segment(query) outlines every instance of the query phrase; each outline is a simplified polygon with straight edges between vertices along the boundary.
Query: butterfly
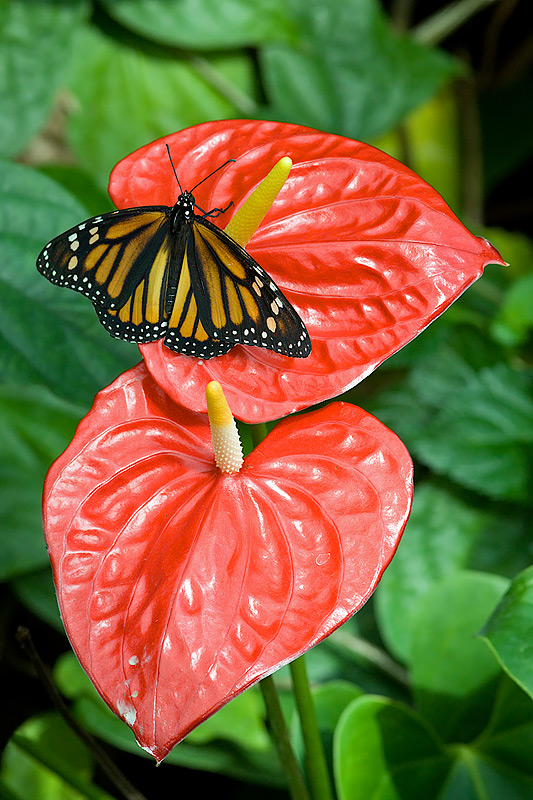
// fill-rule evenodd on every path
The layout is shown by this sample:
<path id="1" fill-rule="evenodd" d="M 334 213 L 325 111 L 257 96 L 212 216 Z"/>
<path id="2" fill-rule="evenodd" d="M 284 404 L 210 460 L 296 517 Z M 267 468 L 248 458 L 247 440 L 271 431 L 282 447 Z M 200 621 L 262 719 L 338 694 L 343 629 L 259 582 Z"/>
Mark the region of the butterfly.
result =
<path id="1" fill-rule="evenodd" d="M 173 206 L 147 206 L 118 210 L 88 219 L 50 241 L 37 258 L 37 270 L 53 283 L 81 292 L 91 300 L 101 323 L 113 337 L 139 343 L 147 343 L 163 338 L 166 347 L 184 355 L 207 359 L 226 353 L 237 344 L 259 346 L 290 357 L 307 357 L 311 350 L 311 341 L 303 321 L 272 279 L 246 250 L 209 219 L 224 213 L 232 204 L 206 212 L 197 205 L 192 192 L 202 183 L 230 162 L 224 163 L 189 191 L 182 190 L 167 144 L 168 155 L 181 193 Z"/>

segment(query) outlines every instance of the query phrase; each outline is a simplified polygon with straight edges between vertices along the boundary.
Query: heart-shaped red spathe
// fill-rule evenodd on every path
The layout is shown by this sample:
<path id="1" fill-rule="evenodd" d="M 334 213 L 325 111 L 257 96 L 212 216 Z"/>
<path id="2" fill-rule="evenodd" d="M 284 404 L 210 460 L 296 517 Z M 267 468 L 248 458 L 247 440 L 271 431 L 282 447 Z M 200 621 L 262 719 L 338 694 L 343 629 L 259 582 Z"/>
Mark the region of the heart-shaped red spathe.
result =
<path id="1" fill-rule="evenodd" d="M 236 417 L 251 422 L 271 420 L 335 396 L 352 387 L 432 322 L 480 275 L 487 263 L 504 263 L 495 249 L 484 239 L 474 236 L 465 228 L 434 189 L 398 161 L 363 143 L 296 125 L 264 121 L 232 120 L 203 123 L 145 146 L 118 163 L 111 176 L 109 191 L 117 207 L 174 203 L 180 193 L 165 149 L 168 142 L 182 188 L 191 188 L 229 158 L 237 159 L 196 189 L 195 200 L 203 210 L 226 206 L 231 200 L 237 209 L 283 155 L 289 155 L 294 163 L 289 178 L 247 249 L 280 286 L 307 326 L 314 348 L 309 358 L 294 360 L 261 348 L 236 346 L 228 354 L 204 362 L 171 352 L 161 341 L 141 346 L 142 355 L 153 377 L 175 401 L 194 410 L 206 412 L 204 387 L 209 380 L 219 380 Z M 230 210 L 216 221 L 224 228 L 234 211 Z"/>
<path id="2" fill-rule="evenodd" d="M 351 404 L 341 403 L 282 421 L 246 459 L 240 473 L 226 476 L 215 466 L 207 417 L 174 405 L 141 363 L 100 393 L 65 453 L 52 465 L 45 484 L 44 525 L 63 622 L 79 660 L 105 701 L 133 730 L 140 745 L 159 760 L 196 725 L 244 689 L 322 640 L 364 604 L 394 553 L 409 514 L 412 495 L 412 463 L 403 443 L 377 419 Z"/>

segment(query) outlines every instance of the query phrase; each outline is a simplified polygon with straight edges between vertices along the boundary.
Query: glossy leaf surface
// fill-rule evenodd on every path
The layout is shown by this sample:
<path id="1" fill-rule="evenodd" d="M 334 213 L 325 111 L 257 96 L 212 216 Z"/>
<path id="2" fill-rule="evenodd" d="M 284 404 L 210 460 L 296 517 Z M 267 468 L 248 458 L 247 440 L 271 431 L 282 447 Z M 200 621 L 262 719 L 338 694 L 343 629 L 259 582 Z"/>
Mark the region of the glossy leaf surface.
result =
<path id="1" fill-rule="evenodd" d="M 342 402 L 280 423 L 246 459 L 237 475 L 223 475 L 214 465 L 207 417 L 176 406 L 152 379 L 144 365 L 137 366 L 100 393 L 68 449 L 52 466 L 45 485 L 44 512 L 45 530 L 64 624 L 80 661 L 107 703 L 131 726 L 140 744 L 159 760 L 198 723 L 251 684 L 319 642 L 354 613 L 369 597 L 395 550 L 409 511 L 412 493 L 412 467 L 408 452 L 395 435 L 363 410 Z"/>
<path id="2" fill-rule="evenodd" d="M 516 577 L 489 620 L 483 632 L 505 670 L 529 695 L 533 697 L 533 645 L 531 636 L 533 624 L 533 567 L 529 567 Z"/>
<path id="3" fill-rule="evenodd" d="M 478 635 L 483 624 L 502 596 L 508 585 L 508 579 L 498 575 L 464 570 L 453 573 L 434 585 L 419 601 L 413 620 L 413 629 L 411 649 L 411 677 L 415 701 L 419 710 L 446 742 L 472 742 L 489 722 L 491 698 L 494 694 L 494 686 L 500 671 L 496 658 Z"/>
<path id="4" fill-rule="evenodd" d="M 375 595 L 374 602 L 381 635 L 395 657 L 409 664 L 413 637 L 417 635 L 415 630 L 418 608 L 424 605 L 426 593 L 437 583 L 445 577 L 468 566 L 477 541 L 482 537 L 488 538 L 491 518 L 486 512 L 469 507 L 453 494 L 442 487 L 429 482 L 417 482 L 412 511 L 400 546 Z M 433 631 L 433 620 L 429 627 Z"/>
<path id="5" fill-rule="evenodd" d="M 237 159 L 196 189 L 195 199 L 203 210 L 226 206 L 232 200 L 236 209 L 284 154 L 295 162 L 286 184 L 247 248 L 278 284 L 305 322 L 313 343 L 313 352 L 307 359 L 290 359 L 263 349 L 238 346 L 225 355 L 203 362 L 170 352 L 161 341 L 140 347 L 149 370 L 169 395 L 192 410 L 205 411 L 204 387 L 211 378 L 220 381 L 236 417 L 248 421 L 270 420 L 337 395 L 353 386 L 420 332 L 475 280 L 488 262 L 504 263 L 490 243 L 469 233 L 435 190 L 399 162 L 370 146 L 349 139 L 290 124 L 239 120 L 203 123 L 141 148 L 114 167 L 109 191 L 117 207 L 174 203 L 180 193 L 166 154 L 165 143 L 169 144 L 182 187 L 191 188 L 229 158 Z M 228 224 L 231 211 L 218 219 L 221 228 Z"/>
<path id="6" fill-rule="evenodd" d="M 335 732 L 334 751 L 335 778 L 339 800 L 386 800 L 407 800 L 410 792 L 415 792 L 414 797 L 435 798 L 445 776 L 449 761 L 442 745 L 426 722 L 411 709 L 404 705 L 378 696 L 366 695 L 352 702 L 344 711 Z"/>

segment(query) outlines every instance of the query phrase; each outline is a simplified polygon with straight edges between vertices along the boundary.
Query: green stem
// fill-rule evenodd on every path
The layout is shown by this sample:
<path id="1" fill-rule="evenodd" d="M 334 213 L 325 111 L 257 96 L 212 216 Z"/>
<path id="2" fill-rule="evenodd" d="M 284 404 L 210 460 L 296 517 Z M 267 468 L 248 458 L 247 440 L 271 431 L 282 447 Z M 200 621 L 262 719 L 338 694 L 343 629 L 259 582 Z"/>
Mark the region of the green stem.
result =
<path id="1" fill-rule="evenodd" d="M 481 131 L 481 125 L 479 111 L 478 93 L 473 74 L 470 72 L 457 82 L 459 111 L 461 124 L 462 178 L 462 196 L 461 200 L 463 216 L 473 225 L 481 227 L 483 223 L 484 198 L 483 193 L 483 165 Z"/>
<path id="2" fill-rule="evenodd" d="M 262 692 L 267 714 L 271 738 L 276 748 L 287 779 L 289 790 L 292 800 L 311 800 L 299 765 L 293 752 L 275 684 L 273 677 L 269 676 L 260 681 L 259 686 Z"/>
<path id="3" fill-rule="evenodd" d="M 293 800 L 311 800 L 310 795 L 298 762 L 293 751 L 274 680 L 270 676 L 260 681 L 259 686 L 262 692 L 267 714 L 271 737 L 276 748 L 287 779 L 289 790 Z M 308 728 L 300 709 L 301 704 L 305 709 L 304 713 L 309 710 L 309 704 L 314 718 L 314 709 L 312 705 L 303 657 L 297 660 L 302 662 L 299 678 L 295 679 L 293 672 L 293 690 L 303 729 Z M 254 447 L 258 446 L 268 434 L 268 428 L 266 423 L 250 424 L 251 437 Z M 309 771 L 308 776 L 313 786 L 313 800 L 332 800 L 330 793 L 317 794 L 314 786 L 313 775 Z M 308 699 L 300 699 L 305 697 L 305 684 L 307 688 Z M 314 726 L 318 735 L 315 717 Z M 304 739 L 307 748 L 307 740 L 304 732 Z M 304 673 L 302 679 L 301 672 L 302 668 Z"/>
<path id="4" fill-rule="evenodd" d="M 305 758 L 306 770 L 313 800 L 333 800 L 333 793 L 315 710 L 310 688 L 304 656 L 303 655 L 290 663 L 294 696 L 300 719 L 301 728 L 305 747 Z"/>
<path id="5" fill-rule="evenodd" d="M 81 726 L 72 714 L 56 686 L 47 667 L 41 659 L 36 649 L 28 629 L 20 625 L 16 633 L 16 637 L 19 644 L 31 660 L 38 676 L 59 713 L 90 752 L 106 776 L 111 781 L 126 800 L 146 800 L 145 796 L 135 788 L 121 771 L 114 763 L 106 751 L 92 735 Z M 29 743 L 24 746 L 28 749 Z"/>
<path id="6" fill-rule="evenodd" d="M 396 681 L 404 687 L 410 687 L 409 677 L 409 673 L 399 664 L 391 658 L 387 653 L 371 643 L 363 639 L 354 636 L 349 633 L 339 629 L 332 634 L 328 639 L 328 644 L 346 653 L 359 657 L 364 661 L 371 664 Z"/>
<path id="7" fill-rule="evenodd" d="M 229 81 L 225 78 L 219 70 L 215 68 L 209 60 L 201 56 L 195 55 L 188 58 L 191 65 L 214 89 L 222 94 L 228 102 L 234 106 L 241 114 L 248 117 L 252 117 L 258 112 L 258 104 L 250 97 L 238 89 Z"/>
<path id="8" fill-rule="evenodd" d="M 412 34 L 417 41 L 429 45 L 437 45 L 448 36 L 460 28 L 471 17 L 490 5 L 494 4 L 497 0 L 455 0 L 432 15 L 412 29 Z"/>

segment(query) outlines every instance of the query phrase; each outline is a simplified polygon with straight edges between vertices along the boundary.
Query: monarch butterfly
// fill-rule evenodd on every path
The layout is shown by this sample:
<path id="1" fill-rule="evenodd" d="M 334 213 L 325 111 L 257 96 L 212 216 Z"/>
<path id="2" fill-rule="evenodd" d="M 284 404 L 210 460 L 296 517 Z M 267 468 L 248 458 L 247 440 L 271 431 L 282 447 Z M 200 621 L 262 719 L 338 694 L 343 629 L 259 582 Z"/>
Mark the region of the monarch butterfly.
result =
<path id="1" fill-rule="evenodd" d="M 239 343 L 268 348 L 286 356 L 307 357 L 311 350 L 310 338 L 303 322 L 273 280 L 245 250 L 209 219 L 225 212 L 229 207 L 204 212 L 196 203 L 192 191 L 228 163 L 223 164 L 189 191 L 183 191 L 167 146 L 168 154 L 181 192 L 174 206 L 148 206 L 118 210 L 88 219 L 55 238 L 44 247 L 37 260 L 37 269 L 52 283 L 74 289 L 90 298 L 102 324 L 113 337 L 143 344 L 164 337 L 164 344 L 172 350 L 190 356 L 207 359 L 223 354 Z"/>

